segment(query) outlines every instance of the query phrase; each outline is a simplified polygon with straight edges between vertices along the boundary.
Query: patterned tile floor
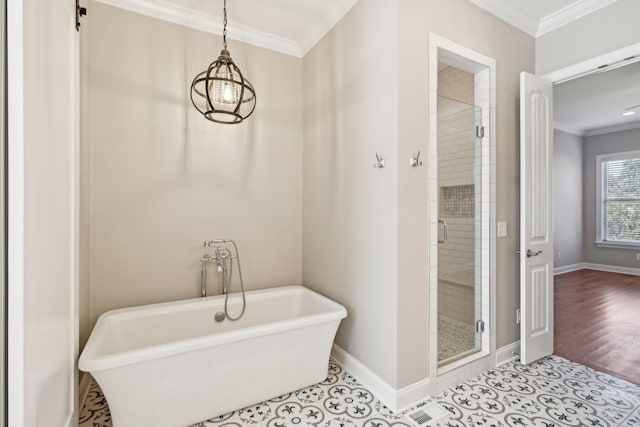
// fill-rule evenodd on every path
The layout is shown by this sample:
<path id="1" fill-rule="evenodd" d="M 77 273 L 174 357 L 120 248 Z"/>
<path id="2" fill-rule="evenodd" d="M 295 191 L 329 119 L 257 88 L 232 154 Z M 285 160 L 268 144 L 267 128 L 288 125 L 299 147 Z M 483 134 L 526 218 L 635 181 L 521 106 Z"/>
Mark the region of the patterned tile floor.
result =
<path id="1" fill-rule="evenodd" d="M 474 326 L 456 320 L 445 316 L 438 316 L 438 361 L 441 362 L 471 350 L 475 348 L 475 333 Z"/>
<path id="2" fill-rule="evenodd" d="M 605 427 L 620 426 L 625 427 L 640 426 L 640 387 L 555 356 L 551 356 L 527 366 L 511 362 L 461 384 L 430 399 L 426 402 L 436 402 L 450 412 L 446 418 L 432 425 L 440 427 L 494 426 L 521 426 L 566 427 L 588 426 Z M 219 417 L 201 422 L 191 427 L 237 427 L 254 426 L 277 427 L 291 426 L 324 427 L 413 427 L 405 416 L 412 410 L 395 414 L 390 411 L 342 367 L 331 361 L 329 365 L 329 374 L 325 382 Z M 97 385 L 94 382 L 80 418 L 80 427 L 111 427 L 108 406 Z"/>

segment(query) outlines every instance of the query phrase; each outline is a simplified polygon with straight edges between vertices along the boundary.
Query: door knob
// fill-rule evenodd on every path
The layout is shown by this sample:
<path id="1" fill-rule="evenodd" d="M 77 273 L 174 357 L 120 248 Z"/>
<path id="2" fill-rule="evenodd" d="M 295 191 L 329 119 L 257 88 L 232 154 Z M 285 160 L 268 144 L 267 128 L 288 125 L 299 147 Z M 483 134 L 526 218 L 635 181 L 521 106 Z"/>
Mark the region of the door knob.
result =
<path id="1" fill-rule="evenodd" d="M 528 258 L 531 257 L 540 255 L 543 251 L 542 250 L 536 251 L 535 252 L 528 249 L 526 254 Z"/>

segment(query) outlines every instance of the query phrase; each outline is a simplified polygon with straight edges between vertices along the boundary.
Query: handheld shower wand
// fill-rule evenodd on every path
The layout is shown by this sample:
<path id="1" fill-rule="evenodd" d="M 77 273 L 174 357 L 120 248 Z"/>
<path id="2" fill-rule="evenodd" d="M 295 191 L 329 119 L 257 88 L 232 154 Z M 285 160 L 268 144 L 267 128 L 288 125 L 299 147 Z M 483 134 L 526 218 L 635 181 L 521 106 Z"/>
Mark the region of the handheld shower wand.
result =
<path id="1" fill-rule="evenodd" d="M 211 256 L 207 255 L 203 256 L 202 261 L 201 280 L 206 288 L 206 261 L 215 260 L 217 264 L 217 271 L 222 273 L 223 294 L 225 294 L 224 313 L 227 318 L 232 321 L 240 319 L 244 313 L 246 308 L 246 301 L 243 280 L 241 270 L 238 248 L 234 240 L 222 239 L 216 240 L 206 240 L 202 246 L 209 247 L 215 246 L 215 256 Z M 240 314 L 234 318 L 229 315 L 228 310 L 228 299 L 232 282 L 233 266 L 233 259 L 235 259 L 238 267 L 238 271 L 242 296 L 242 308 Z M 227 246 L 229 244 L 233 246 L 234 252 L 232 252 Z M 204 291 L 203 296 L 206 296 L 206 291 Z"/>

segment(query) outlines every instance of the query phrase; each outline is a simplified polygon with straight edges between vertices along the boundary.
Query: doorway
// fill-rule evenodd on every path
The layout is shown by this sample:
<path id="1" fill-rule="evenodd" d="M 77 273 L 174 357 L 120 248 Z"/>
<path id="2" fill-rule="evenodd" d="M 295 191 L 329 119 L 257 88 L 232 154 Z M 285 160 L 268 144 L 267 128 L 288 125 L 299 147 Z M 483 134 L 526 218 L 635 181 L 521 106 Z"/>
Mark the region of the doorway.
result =
<path id="1" fill-rule="evenodd" d="M 490 232 L 495 225 L 495 152 L 495 60 L 431 33 L 429 37 L 429 90 L 430 132 L 428 157 L 429 203 L 429 277 L 430 383 L 434 394 L 456 382 L 456 369 L 465 366 L 465 376 L 473 375 L 493 366 L 493 359 L 487 356 L 495 352 L 495 238 Z"/>

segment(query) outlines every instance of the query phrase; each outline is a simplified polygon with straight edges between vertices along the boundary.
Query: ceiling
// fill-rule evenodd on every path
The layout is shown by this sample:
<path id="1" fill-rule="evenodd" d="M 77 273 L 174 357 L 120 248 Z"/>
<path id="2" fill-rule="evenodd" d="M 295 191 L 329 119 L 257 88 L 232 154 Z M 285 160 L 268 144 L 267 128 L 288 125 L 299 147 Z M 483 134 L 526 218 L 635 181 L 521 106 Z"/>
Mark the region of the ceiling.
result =
<path id="1" fill-rule="evenodd" d="M 640 127 L 640 61 L 605 72 L 597 73 L 576 79 L 554 86 L 554 127 L 577 135 L 587 136 Z M 627 109 L 637 114 L 623 117 L 622 113 Z"/>
<path id="2" fill-rule="evenodd" d="M 238 40 L 302 58 L 359 0 L 228 0 L 228 39 Z M 612 3 L 618 0 L 468 0 L 514 26 L 533 36 L 541 35 Z M 222 20 L 223 0 L 96 0 L 101 2 L 157 18 L 216 34 L 222 34 Z"/>
<path id="3" fill-rule="evenodd" d="M 228 38 L 299 57 L 304 56 L 359 0 L 227 0 L 228 18 Z M 223 28 L 222 18 L 223 0 L 96 0 L 103 3 L 200 30 L 221 35 Z"/>
<path id="4" fill-rule="evenodd" d="M 228 10 L 228 38 L 302 58 L 359 0 L 229 0 L 227 4 Z M 640 103 L 637 97 L 639 91 L 638 68 L 640 64 L 583 78 L 556 86 L 555 120 L 558 127 L 583 136 L 599 129 L 625 125 L 636 120 L 640 128 L 640 111 L 634 116 L 624 118 L 621 114 L 623 109 Z M 535 38 L 613 3 L 618 0 L 467 0 Z M 167 21 L 216 34 L 222 34 L 222 18 L 223 0 L 96 0 L 101 2 Z"/>

